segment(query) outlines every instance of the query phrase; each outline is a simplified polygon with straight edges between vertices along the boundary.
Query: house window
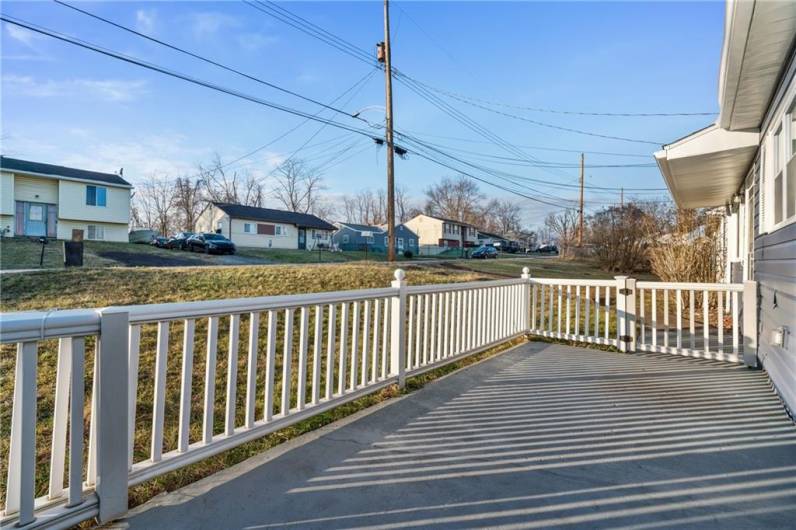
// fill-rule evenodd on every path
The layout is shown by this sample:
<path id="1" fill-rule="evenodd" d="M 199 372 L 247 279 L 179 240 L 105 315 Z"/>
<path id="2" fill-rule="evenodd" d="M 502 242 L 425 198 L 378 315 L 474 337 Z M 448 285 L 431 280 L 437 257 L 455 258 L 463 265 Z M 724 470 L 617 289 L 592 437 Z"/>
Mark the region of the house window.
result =
<path id="1" fill-rule="evenodd" d="M 107 192 L 107 188 L 91 185 L 86 186 L 86 205 L 106 207 Z"/>
<path id="2" fill-rule="evenodd" d="M 284 235 L 286 235 L 286 231 L 285 231 L 283 226 L 279 225 L 276 225 L 275 228 L 275 235 L 279 236 Z"/>
<path id="3" fill-rule="evenodd" d="M 97 225 L 88 225 L 87 235 L 87 239 L 92 240 L 104 240 L 104 227 Z"/>
<path id="4" fill-rule="evenodd" d="M 252 224 L 248 223 L 244 223 L 244 232 L 247 233 L 252 233 Z"/>
<path id="5" fill-rule="evenodd" d="M 342 242 L 345 244 L 349 243 L 349 235 L 347 234 L 343 234 L 342 238 Z"/>
<path id="6" fill-rule="evenodd" d="M 317 230 L 312 229 L 311 232 L 311 238 L 314 239 L 318 239 L 318 237 L 316 231 Z"/>
<path id="7" fill-rule="evenodd" d="M 789 150 L 785 169 L 786 177 L 785 185 L 786 189 L 785 195 L 786 199 L 786 218 L 790 218 L 796 215 L 796 98 L 790 108 L 787 120 L 790 135 Z"/>
<path id="8" fill-rule="evenodd" d="M 217 223 L 216 230 L 217 233 L 221 233 L 223 229 L 223 221 L 219 220 Z"/>
<path id="9" fill-rule="evenodd" d="M 384 239 L 384 244 L 386 247 L 389 243 L 389 236 L 385 236 Z"/>
<path id="10" fill-rule="evenodd" d="M 397 238 L 397 245 L 398 249 L 403 249 L 404 247 L 404 239 L 402 238 Z"/>
<path id="11" fill-rule="evenodd" d="M 414 239 L 409 239 L 408 241 L 409 247 L 414 247 L 416 244 Z"/>
<path id="12" fill-rule="evenodd" d="M 781 125 L 774 135 L 772 148 L 773 154 L 772 166 L 774 176 L 774 189 L 773 193 L 774 207 L 774 224 L 780 223 L 783 219 L 784 176 L 782 170 L 783 147 L 784 137 Z"/>

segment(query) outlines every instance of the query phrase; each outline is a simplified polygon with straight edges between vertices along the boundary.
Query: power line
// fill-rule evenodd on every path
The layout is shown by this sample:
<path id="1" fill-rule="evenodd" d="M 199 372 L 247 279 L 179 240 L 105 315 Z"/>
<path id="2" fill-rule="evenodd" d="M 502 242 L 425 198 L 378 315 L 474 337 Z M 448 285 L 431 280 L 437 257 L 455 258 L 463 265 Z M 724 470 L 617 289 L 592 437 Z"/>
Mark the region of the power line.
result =
<path id="1" fill-rule="evenodd" d="M 198 54 L 159 39 L 150 36 L 124 25 L 118 23 L 60 0 L 52 0 L 56 3 L 80 13 L 150 41 L 224 70 L 290 95 L 296 97 L 337 113 L 352 117 L 351 113 L 337 108 L 280 86 L 256 76 L 228 66 Z"/>

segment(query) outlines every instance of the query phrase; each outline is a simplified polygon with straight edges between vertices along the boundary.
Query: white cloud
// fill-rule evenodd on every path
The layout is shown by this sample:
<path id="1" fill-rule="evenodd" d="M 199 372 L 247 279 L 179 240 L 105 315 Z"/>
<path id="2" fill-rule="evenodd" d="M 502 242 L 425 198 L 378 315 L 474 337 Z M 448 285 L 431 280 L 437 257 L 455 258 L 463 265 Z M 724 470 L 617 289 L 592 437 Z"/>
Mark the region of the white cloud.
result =
<path id="1" fill-rule="evenodd" d="M 6 24 L 7 33 L 10 38 L 17 41 L 30 48 L 33 48 L 33 43 L 42 37 L 41 36 L 24 28 L 10 24 Z"/>
<path id="2" fill-rule="evenodd" d="M 240 21 L 236 18 L 222 13 L 212 12 L 199 12 L 190 15 L 191 27 L 195 37 L 202 38 L 213 35 L 223 28 L 228 28 L 240 26 Z"/>
<path id="3" fill-rule="evenodd" d="M 72 97 L 87 96 L 100 99 L 107 102 L 115 102 L 120 103 L 134 101 L 146 92 L 146 80 L 106 80 L 84 79 L 56 80 L 38 80 L 30 76 L 23 76 L 8 74 L 2 77 L 3 89 L 9 93 L 32 97 L 48 98 L 53 97 Z"/>
<path id="4" fill-rule="evenodd" d="M 278 40 L 275 36 L 265 35 L 258 33 L 245 33 L 237 36 L 237 41 L 242 48 L 248 51 L 257 51 L 265 47 L 274 43 Z"/>
<path id="5" fill-rule="evenodd" d="M 150 34 L 154 33 L 155 28 L 157 21 L 157 14 L 154 9 L 148 10 L 141 9 L 136 11 L 136 27 L 139 32 Z"/>

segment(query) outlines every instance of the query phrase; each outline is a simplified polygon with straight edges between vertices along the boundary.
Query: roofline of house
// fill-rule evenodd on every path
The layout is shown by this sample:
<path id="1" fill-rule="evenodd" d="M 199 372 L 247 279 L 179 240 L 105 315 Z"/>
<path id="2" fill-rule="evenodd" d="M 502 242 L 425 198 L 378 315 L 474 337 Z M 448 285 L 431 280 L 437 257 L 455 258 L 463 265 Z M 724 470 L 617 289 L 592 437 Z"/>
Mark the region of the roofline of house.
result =
<path id="1" fill-rule="evenodd" d="M 72 177 L 68 177 L 56 174 L 49 174 L 23 170 L 11 169 L 13 168 L 0 167 L 0 171 L 16 174 L 29 175 L 38 177 L 49 178 L 57 180 L 64 180 L 76 182 L 95 184 L 100 184 L 104 186 L 121 188 L 126 189 L 133 189 L 133 185 L 129 184 L 110 183 L 105 181 L 92 179 L 83 179 Z M 110 176 L 114 176 L 118 177 L 118 175 L 107 174 Z"/>

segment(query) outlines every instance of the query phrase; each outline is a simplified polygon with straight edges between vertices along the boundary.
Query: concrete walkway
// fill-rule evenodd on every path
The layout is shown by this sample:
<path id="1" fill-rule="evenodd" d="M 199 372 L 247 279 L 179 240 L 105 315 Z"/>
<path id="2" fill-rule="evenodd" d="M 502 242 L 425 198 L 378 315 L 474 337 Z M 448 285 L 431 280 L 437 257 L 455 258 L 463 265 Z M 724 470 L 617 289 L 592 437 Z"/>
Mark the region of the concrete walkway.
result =
<path id="1" fill-rule="evenodd" d="M 133 511 L 125 522 L 132 528 L 238 529 L 281 528 L 552 528 L 793 528 L 796 520 L 796 428 L 772 392 L 764 373 L 736 365 L 662 355 L 620 354 L 533 342 L 461 371 L 409 395 L 292 442 L 172 494 L 162 496 Z"/>

